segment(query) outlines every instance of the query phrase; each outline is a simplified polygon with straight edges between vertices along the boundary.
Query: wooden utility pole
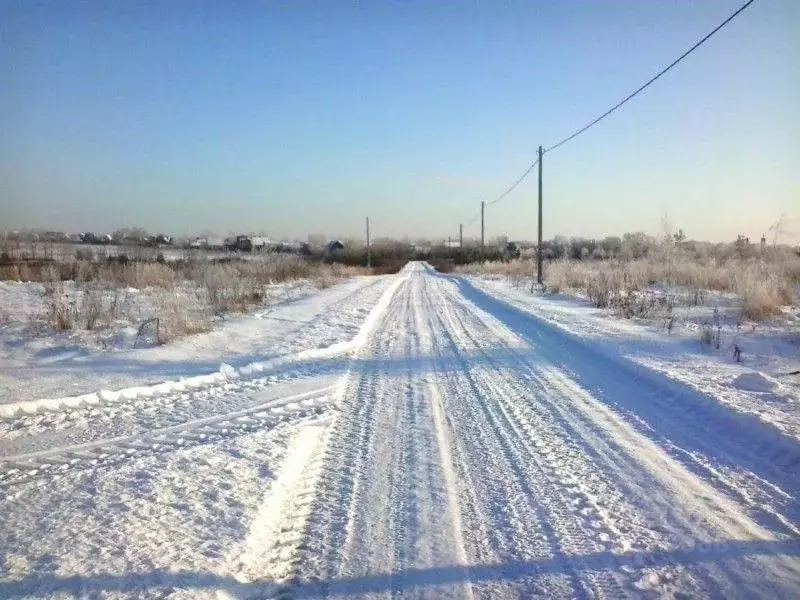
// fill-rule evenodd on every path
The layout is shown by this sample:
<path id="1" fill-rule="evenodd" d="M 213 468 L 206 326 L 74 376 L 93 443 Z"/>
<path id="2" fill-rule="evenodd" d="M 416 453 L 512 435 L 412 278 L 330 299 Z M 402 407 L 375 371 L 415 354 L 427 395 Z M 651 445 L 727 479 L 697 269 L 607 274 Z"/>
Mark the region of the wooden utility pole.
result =
<path id="1" fill-rule="evenodd" d="M 542 238 L 543 229 L 542 216 L 542 162 L 543 152 L 541 144 L 538 148 L 538 233 L 537 256 L 537 282 L 541 285 L 543 281 L 542 274 L 543 259 Z"/>
<path id="2" fill-rule="evenodd" d="M 463 250 L 463 224 L 459 224 L 459 248 Z"/>
<path id="3" fill-rule="evenodd" d="M 481 203 L 481 248 L 484 248 L 485 244 L 485 223 L 484 219 L 485 207 L 485 203 L 483 200 Z"/>
<path id="4" fill-rule="evenodd" d="M 369 217 L 366 217 L 366 233 L 367 255 L 367 268 L 371 268 L 371 251 L 370 228 L 370 221 Z"/>

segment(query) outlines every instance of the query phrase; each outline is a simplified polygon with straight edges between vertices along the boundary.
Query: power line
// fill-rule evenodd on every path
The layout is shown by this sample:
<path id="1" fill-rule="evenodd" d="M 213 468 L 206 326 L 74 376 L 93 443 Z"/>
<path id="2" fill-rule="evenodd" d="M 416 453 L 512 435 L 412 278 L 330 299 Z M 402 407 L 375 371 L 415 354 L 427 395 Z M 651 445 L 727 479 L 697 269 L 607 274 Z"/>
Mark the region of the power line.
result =
<path id="1" fill-rule="evenodd" d="M 604 113 L 583 127 L 562 140 L 546 149 L 545 152 L 549 152 L 565 144 L 586 131 L 617 110 L 661 77 L 709 39 L 751 5 L 756 0 L 749 0 L 714 29 L 656 75 L 640 87 Z"/>
<path id="2" fill-rule="evenodd" d="M 516 181 L 507 189 L 499 196 L 492 200 L 486 202 L 486 205 L 492 205 L 498 202 L 508 196 L 527 176 L 534 168 L 539 162 L 537 158 Z"/>
<path id="3" fill-rule="evenodd" d="M 470 226 L 476 222 L 480 217 L 480 211 L 478 211 L 475 215 L 469 222 L 464 225 L 465 228 Z"/>

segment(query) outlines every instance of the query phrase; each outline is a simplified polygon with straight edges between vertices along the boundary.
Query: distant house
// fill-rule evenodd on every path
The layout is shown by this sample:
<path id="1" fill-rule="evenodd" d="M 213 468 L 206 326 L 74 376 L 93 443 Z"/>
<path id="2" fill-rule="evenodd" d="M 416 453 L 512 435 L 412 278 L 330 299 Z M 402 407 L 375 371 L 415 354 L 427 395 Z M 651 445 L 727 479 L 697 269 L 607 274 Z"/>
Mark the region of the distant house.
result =
<path id="1" fill-rule="evenodd" d="M 281 243 L 270 240 L 267 236 L 253 236 L 240 234 L 226 239 L 225 244 L 226 248 L 230 251 L 248 252 L 265 251 L 279 251 Z"/>
<path id="2" fill-rule="evenodd" d="M 344 249 L 345 247 L 344 243 L 340 240 L 331 240 L 327 242 L 324 252 L 326 256 L 335 253 Z"/>
<path id="3" fill-rule="evenodd" d="M 263 236 L 253 236 L 250 238 L 253 251 L 263 251 L 268 249 L 272 249 L 278 245 L 267 237 Z"/>
<path id="4" fill-rule="evenodd" d="M 251 238 L 246 235 L 238 235 L 232 238 L 228 238 L 225 242 L 226 249 L 233 252 L 251 252 L 253 249 L 253 243 Z"/>

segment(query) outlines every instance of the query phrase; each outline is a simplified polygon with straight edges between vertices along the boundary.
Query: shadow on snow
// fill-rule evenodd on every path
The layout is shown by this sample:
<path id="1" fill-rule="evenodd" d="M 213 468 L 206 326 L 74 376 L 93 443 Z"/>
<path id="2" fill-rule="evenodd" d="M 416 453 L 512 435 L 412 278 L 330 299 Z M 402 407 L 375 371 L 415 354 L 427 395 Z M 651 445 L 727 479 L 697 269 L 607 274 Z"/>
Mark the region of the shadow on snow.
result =
<path id="1" fill-rule="evenodd" d="M 460 584 L 467 581 L 477 584 L 484 582 L 511 582 L 539 576 L 559 575 L 585 571 L 590 572 L 616 571 L 621 568 L 647 568 L 722 562 L 750 557 L 800 557 L 800 540 L 786 541 L 729 541 L 703 545 L 693 548 L 651 553 L 634 553 L 616 554 L 603 552 L 585 555 L 472 566 L 450 565 L 408 570 L 395 573 L 380 573 L 345 579 L 309 582 L 302 581 L 282 587 L 295 598 L 349 596 L 395 591 L 400 581 L 402 591 Z M 0 597 L 9 598 L 39 594 L 69 593 L 74 595 L 107 592 L 131 592 L 162 588 L 228 590 L 244 596 L 268 593 L 278 587 L 268 580 L 242 584 L 231 577 L 204 573 L 155 570 L 143 573 L 107 574 L 63 577 L 49 574 L 31 575 L 21 580 L 0 582 Z"/>

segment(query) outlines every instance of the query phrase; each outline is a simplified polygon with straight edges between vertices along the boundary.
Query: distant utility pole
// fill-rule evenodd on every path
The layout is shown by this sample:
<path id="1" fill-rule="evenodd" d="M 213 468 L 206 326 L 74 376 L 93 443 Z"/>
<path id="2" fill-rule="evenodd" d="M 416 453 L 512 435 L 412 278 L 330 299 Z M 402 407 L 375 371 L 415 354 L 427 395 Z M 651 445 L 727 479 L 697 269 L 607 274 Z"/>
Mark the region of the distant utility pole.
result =
<path id="1" fill-rule="evenodd" d="M 463 224 L 459 224 L 459 248 L 463 250 Z"/>
<path id="2" fill-rule="evenodd" d="M 481 203 L 481 248 L 484 248 L 485 242 L 485 223 L 484 219 L 485 207 L 485 203 L 483 200 Z"/>
<path id="3" fill-rule="evenodd" d="M 542 274 L 543 257 L 542 240 L 543 225 L 542 220 L 542 164 L 543 152 L 541 144 L 538 148 L 538 234 L 537 257 L 537 282 L 541 285 L 543 281 Z"/>
<path id="4" fill-rule="evenodd" d="M 366 233 L 367 255 L 367 268 L 371 268 L 371 251 L 370 228 L 370 221 L 369 217 L 366 217 Z"/>

